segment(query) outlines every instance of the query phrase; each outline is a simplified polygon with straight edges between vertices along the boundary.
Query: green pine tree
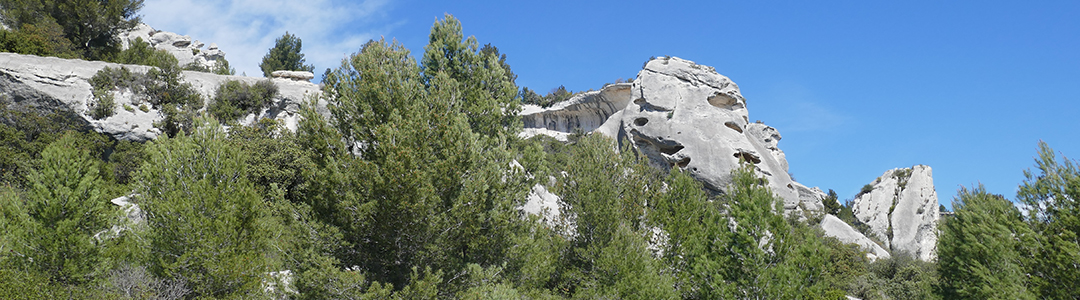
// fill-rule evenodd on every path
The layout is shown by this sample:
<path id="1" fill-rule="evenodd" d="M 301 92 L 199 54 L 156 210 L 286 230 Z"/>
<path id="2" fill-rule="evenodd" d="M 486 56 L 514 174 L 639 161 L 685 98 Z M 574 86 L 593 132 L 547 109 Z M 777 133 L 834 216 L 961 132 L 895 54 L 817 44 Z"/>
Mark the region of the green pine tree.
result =
<path id="1" fill-rule="evenodd" d="M 1023 172 L 1026 178 L 1017 194 L 1017 199 L 1028 208 L 1026 221 L 1037 234 L 1038 242 L 1027 245 L 1033 259 L 1029 262 L 1032 288 L 1040 297 L 1058 299 L 1075 298 L 1080 295 L 1080 234 L 1080 170 L 1074 161 L 1064 158 L 1059 161 L 1052 149 L 1044 142 L 1039 142 L 1039 157 L 1035 160 L 1038 173 L 1031 171 Z"/>
<path id="2" fill-rule="evenodd" d="M 162 138 L 147 147 L 148 158 L 140 170 L 137 180 L 140 203 L 146 211 L 148 230 L 145 237 L 150 240 L 150 270 L 161 277 L 186 281 L 196 296 L 219 297 L 258 294 L 261 290 L 260 283 L 267 271 L 276 271 L 279 264 L 270 245 L 270 237 L 282 228 L 270 217 L 262 196 L 247 178 L 244 153 L 228 144 L 223 129 L 211 119 L 200 118 L 197 122 L 209 122 L 196 128 L 190 136 L 180 134 L 174 138 Z"/>
<path id="3" fill-rule="evenodd" d="M 268 52 L 263 58 L 259 66 L 263 73 L 264 77 L 270 77 L 272 72 L 280 70 L 299 71 L 304 71 L 311 72 L 315 69 L 313 65 L 305 65 L 305 61 L 304 54 L 301 53 L 302 43 L 301 39 L 287 32 L 281 37 L 275 40 L 275 46 L 268 50 Z"/>
<path id="4" fill-rule="evenodd" d="M 938 243 L 938 258 L 942 289 L 946 298 L 951 299 L 1033 299 L 1037 298 L 1027 288 L 1027 278 L 1024 266 L 1022 248 L 1024 243 L 1031 243 L 1034 233 L 1024 224 L 1019 210 L 1010 202 L 999 195 L 988 194 L 981 185 L 973 190 L 961 189 L 953 205 L 955 216 L 944 224 Z"/>

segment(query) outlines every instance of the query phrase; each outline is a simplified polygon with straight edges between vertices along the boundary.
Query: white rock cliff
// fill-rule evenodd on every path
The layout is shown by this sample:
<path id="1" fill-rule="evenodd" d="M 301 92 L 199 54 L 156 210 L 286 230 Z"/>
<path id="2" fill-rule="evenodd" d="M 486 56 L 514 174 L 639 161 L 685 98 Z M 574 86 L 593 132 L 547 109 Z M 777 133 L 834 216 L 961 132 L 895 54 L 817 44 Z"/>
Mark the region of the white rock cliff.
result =
<path id="1" fill-rule="evenodd" d="M 912 167 L 889 170 L 871 184 L 872 190 L 858 195 L 854 200 L 853 211 L 857 219 L 870 227 L 872 236 L 883 242 L 885 247 L 895 252 L 907 253 L 921 260 L 930 261 L 936 259 L 937 228 L 939 204 L 933 183 L 932 170 L 929 166 L 917 165 Z"/>

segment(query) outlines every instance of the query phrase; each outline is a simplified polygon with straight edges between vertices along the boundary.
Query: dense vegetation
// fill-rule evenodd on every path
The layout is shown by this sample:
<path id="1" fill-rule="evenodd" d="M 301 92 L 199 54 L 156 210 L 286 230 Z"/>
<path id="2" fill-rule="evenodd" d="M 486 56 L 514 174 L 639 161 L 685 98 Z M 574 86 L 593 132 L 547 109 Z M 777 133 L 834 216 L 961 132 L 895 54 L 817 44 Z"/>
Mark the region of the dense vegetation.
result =
<path id="1" fill-rule="evenodd" d="M 323 96 L 333 117 L 316 114 L 314 98 L 303 107 L 298 131 L 290 132 L 271 119 L 226 130 L 219 124 L 265 106 L 276 90 L 268 81 L 251 85 L 226 81 L 207 110 L 201 110 L 202 98 L 178 80 L 179 68 L 162 56 L 143 63 L 156 66 L 145 73 L 108 68 L 91 80 L 96 90 L 129 89 L 155 108 L 174 112 L 169 135 L 144 144 L 119 141 L 88 130 L 69 112 L 45 112 L 17 107 L 7 98 L 0 105 L 0 299 L 161 299 L 272 298 L 321 299 L 564 299 L 845 299 L 845 294 L 867 299 L 1076 298 L 1079 284 L 1080 172 L 1072 161 L 1059 159 L 1042 143 L 1036 172 L 1028 172 L 1017 198 L 1028 208 L 1023 213 L 1004 198 L 979 189 L 961 190 L 954 206 L 957 216 L 942 223 L 938 262 L 921 262 L 901 253 L 870 263 L 858 248 L 824 236 L 812 223 L 785 216 L 778 200 L 749 164 L 733 171 L 734 181 L 725 194 L 707 194 L 699 182 L 679 170 L 655 170 L 638 154 L 601 135 L 572 135 L 567 143 L 543 137 L 519 140 L 521 94 L 504 56 L 495 48 L 464 36 L 460 22 L 449 16 L 435 23 L 420 61 L 396 42 L 370 41 L 325 76 Z M 540 216 L 520 211 L 537 183 L 564 197 L 561 207 Z M 851 204 L 842 205 L 830 190 L 827 211 L 848 219 Z M 140 207 L 140 215 L 107 202 L 122 196 Z M 133 61 L 157 55 L 129 55 Z"/>

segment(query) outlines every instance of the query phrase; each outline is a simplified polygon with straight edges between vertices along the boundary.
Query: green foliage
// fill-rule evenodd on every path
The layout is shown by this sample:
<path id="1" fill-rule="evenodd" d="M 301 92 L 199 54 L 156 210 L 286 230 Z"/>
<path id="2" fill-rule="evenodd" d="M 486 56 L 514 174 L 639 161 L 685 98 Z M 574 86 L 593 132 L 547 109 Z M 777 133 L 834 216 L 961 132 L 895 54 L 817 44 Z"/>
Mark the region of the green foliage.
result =
<path id="1" fill-rule="evenodd" d="M 96 89 L 92 92 L 95 100 L 96 101 L 90 104 L 90 115 L 97 120 L 103 119 L 111 116 L 115 114 L 115 109 L 116 105 L 115 98 L 111 91 L 98 90 Z"/>
<path id="2" fill-rule="evenodd" d="M 107 229 L 108 205 L 102 194 L 104 183 L 99 175 L 99 162 L 93 158 L 85 147 L 78 147 L 76 135 L 69 133 L 52 143 L 42 151 L 39 169 L 31 171 L 28 177 L 29 188 L 23 197 L 15 197 L 10 194 L 3 198 L 4 221 L 13 256 L 5 261 L 21 269 L 40 273 L 51 281 L 66 284 L 78 284 L 88 282 L 100 274 L 102 267 L 101 249 L 93 237 L 98 232 Z"/>
<path id="3" fill-rule="evenodd" d="M 435 89 L 432 94 L 442 94 L 441 99 L 448 108 L 454 111 L 464 113 L 471 130 L 485 137 L 501 139 L 514 139 L 522 126 L 518 114 L 521 102 L 518 98 L 518 89 L 514 81 L 516 77 L 505 62 L 505 57 L 500 56 L 496 48 L 484 46 L 487 50 L 479 49 L 477 40 L 473 37 L 464 38 L 460 22 L 451 15 L 446 15 L 444 19 L 434 24 L 422 60 L 423 75 L 427 84 Z"/>
<path id="4" fill-rule="evenodd" d="M 312 72 L 314 69 L 314 65 L 305 65 L 304 54 L 301 53 L 302 43 L 301 39 L 287 32 L 281 37 L 276 39 L 274 47 L 270 49 L 263 59 L 259 66 L 263 73 L 264 77 L 270 77 L 273 71 L 283 70 Z"/>
<path id="5" fill-rule="evenodd" d="M 95 91 L 95 95 L 108 93 L 113 90 L 122 89 L 127 89 L 142 97 L 156 108 L 161 110 L 164 116 L 164 121 L 154 124 L 170 136 L 174 136 L 181 131 L 190 131 L 197 112 L 203 105 L 203 98 L 190 83 L 181 82 L 182 70 L 176 67 L 153 68 L 144 74 L 132 72 L 125 67 L 115 68 L 105 67 L 97 72 L 90 80 L 91 85 Z"/>
<path id="6" fill-rule="evenodd" d="M 54 22 L 43 22 L 39 24 L 24 24 L 17 30 L 0 30 L 0 51 L 41 56 L 52 56 L 64 58 L 81 58 L 78 52 L 75 51 L 74 46 L 69 40 L 64 37 L 62 29 Z"/>
<path id="7" fill-rule="evenodd" d="M 24 185 L 30 169 L 34 168 L 37 160 L 45 147 L 60 138 L 65 132 L 70 131 L 84 130 L 85 128 L 80 117 L 70 111 L 46 111 L 38 112 L 33 110 L 16 107 L 5 99 L 0 99 L 0 183 L 7 183 L 18 187 Z"/>
<path id="8" fill-rule="evenodd" d="M 247 178 L 244 153 L 229 145 L 220 126 L 211 122 L 196 128 L 191 136 L 180 134 L 175 138 L 163 138 L 146 148 L 149 158 L 139 171 L 138 184 L 139 200 L 147 213 L 147 226 L 146 238 L 150 240 L 151 271 L 165 278 L 186 280 L 195 295 L 216 297 L 257 294 L 265 272 L 276 270 L 279 264 L 270 245 L 271 234 L 281 227 L 269 214 L 258 191 Z"/>
<path id="9" fill-rule="evenodd" d="M 1036 160 L 1037 172 L 1029 170 L 1024 172 L 1025 180 L 1019 188 L 1016 198 L 1028 208 L 1026 220 L 1032 230 L 1036 232 L 1037 242 L 1029 245 L 1033 260 L 1028 262 L 1031 288 L 1039 297 L 1060 299 L 1073 298 L 1080 294 L 1080 216 L 1080 170 L 1075 162 L 1066 158 L 1058 159 L 1051 148 L 1044 142 L 1039 142 L 1039 156 Z"/>
<path id="10" fill-rule="evenodd" d="M 822 202 L 824 206 L 825 213 L 836 215 L 840 212 L 841 206 L 838 200 L 838 195 L 834 190 L 830 189 L 826 198 Z"/>
<path id="11" fill-rule="evenodd" d="M 850 295 L 866 300 L 881 299 L 941 299 L 940 295 L 934 293 L 935 287 L 938 283 L 938 277 L 935 263 L 918 260 L 905 253 L 894 253 L 890 258 L 880 259 L 869 265 L 869 272 L 856 280 L 851 288 Z"/>
<path id="12" fill-rule="evenodd" d="M 100 59 L 117 50 L 118 34 L 132 28 L 141 21 L 137 13 L 142 7 L 144 0 L 131 0 L 109 1 L 85 0 L 59 1 L 49 0 L 2 0 L 0 6 L 5 8 L 3 14 L 4 23 L 10 28 L 23 28 L 24 24 L 38 25 L 54 23 L 61 29 L 65 37 L 85 57 L 92 59 Z"/>
<path id="13" fill-rule="evenodd" d="M 567 100 L 572 97 L 575 93 L 568 91 L 564 86 L 560 86 L 551 90 L 548 94 L 541 96 L 534 91 L 527 88 L 523 88 L 520 93 L 520 96 L 523 104 L 531 104 L 543 107 L 549 107 L 555 103 Z"/>
<path id="14" fill-rule="evenodd" d="M 278 87 L 271 81 L 267 79 L 259 81 L 255 85 L 250 85 L 245 82 L 230 80 L 223 82 L 217 89 L 215 93 L 214 101 L 207 110 L 214 116 L 221 122 L 232 122 L 245 115 L 257 112 L 273 103 L 273 98 L 278 95 Z"/>
<path id="15" fill-rule="evenodd" d="M 112 62 L 124 64 L 133 64 L 150 66 L 165 69 L 178 68 L 178 60 L 166 50 L 156 49 L 140 37 L 132 41 L 128 49 L 121 51 L 108 60 Z"/>
<path id="16" fill-rule="evenodd" d="M 1023 268 L 1024 246 L 1037 243 L 1032 240 L 1034 233 L 1023 223 L 1020 211 L 1010 202 L 999 195 L 988 194 L 981 185 L 973 190 L 961 189 L 953 204 L 955 213 L 954 218 L 944 224 L 938 243 L 939 268 L 943 295 L 949 299 L 1035 299 L 1035 295 L 1027 289 L 1027 277 Z"/>
<path id="17" fill-rule="evenodd" d="M 874 190 L 874 186 L 871 184 L 865 184 L 861 189 L 859 195 L 864 194 L 872 192 Z"/>

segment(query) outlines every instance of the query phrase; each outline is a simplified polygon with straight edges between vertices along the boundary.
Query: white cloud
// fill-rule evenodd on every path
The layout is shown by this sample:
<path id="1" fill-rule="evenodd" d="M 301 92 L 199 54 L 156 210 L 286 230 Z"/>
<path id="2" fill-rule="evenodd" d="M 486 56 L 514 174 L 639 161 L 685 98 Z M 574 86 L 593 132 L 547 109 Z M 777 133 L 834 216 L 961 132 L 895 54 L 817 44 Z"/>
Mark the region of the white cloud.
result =
<path id="1" fill-rule="evenodd" d="M 306 63 L 315 65 L 317 78 L 324 69 L 338 66 L 345 55 L 355 52 L 367 41 L 391 29 L 392 25 L 377 26 L 384 19 L 389 0 L 342 1 L 338 0 L 314 0 L 300 1 L 278 0 L 147 0 L 141 12 L 144 22 L 156 29 L 187 35 L 206 44 L 215 43 L 224 51 L 232 67 L 236 68 L 238 74 L 245 73 L 249 76 L 262 76 L 258 64 L 277 38 L 288 32 L 297 36 L 302 40 Z"/>

